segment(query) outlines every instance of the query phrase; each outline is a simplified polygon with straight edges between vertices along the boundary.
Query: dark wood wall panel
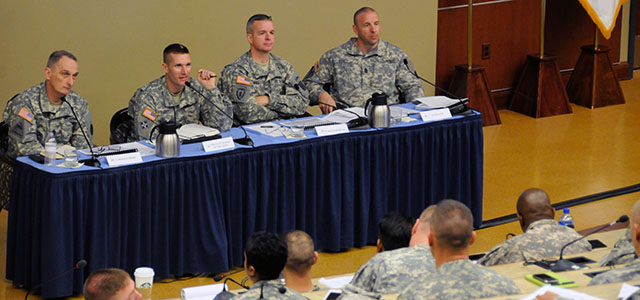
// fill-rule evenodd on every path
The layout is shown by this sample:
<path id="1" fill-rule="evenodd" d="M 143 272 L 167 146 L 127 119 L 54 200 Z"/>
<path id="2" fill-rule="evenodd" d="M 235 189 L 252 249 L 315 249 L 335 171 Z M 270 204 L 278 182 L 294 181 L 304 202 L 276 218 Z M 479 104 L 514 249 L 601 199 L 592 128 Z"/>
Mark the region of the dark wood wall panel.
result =
<path id="1" fill-rule="evenodd" d="M 526 59 L 526 54 L 539 53 L 540 27 L 540 0 L 488 1 L 474 1 L 473 14 L 473 64 L 485 66 L 489 86 L 492 90 L 498 108 L 503 109 L 507 107 L 510 96 L 521 73 Z M 578 2 L 573 0 L 547 0 L 545 32 L 545 52 L 557 55 L 560 69 L 572 69 L 580 53 L 580 46 L 593 43 L 594 25 Z M 467 64 L 467 0 L 439 0 L 436 70 L 436 84 L 447 88 L 452 80 L 455 64 Z M 602 44 L 611 46 L 610 58 L 612 62 L 619 62 L 620 16 L 610 41 L 600 38 Z M 490 43 L 490 58 L 485 60 L 480 59 L 483 43 Z M 563 77 L 571 74 L 564 72 Z"/>

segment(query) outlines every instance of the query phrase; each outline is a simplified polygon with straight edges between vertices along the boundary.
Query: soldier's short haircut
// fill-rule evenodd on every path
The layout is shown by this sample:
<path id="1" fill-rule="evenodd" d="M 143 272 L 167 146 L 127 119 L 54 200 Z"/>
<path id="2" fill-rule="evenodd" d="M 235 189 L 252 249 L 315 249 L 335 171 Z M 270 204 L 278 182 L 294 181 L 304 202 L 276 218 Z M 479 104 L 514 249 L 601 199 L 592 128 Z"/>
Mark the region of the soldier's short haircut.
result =
<path id="1" fill-rule="evenodd" d="M 77 62 L 77 58 L 71 53 L 65 50 L 57 50 L 53 52 L 52 52 L 49 57 L 47 62 L 46 67 L 50 67 L 54 64 L 58 62 L 63 56 L 67 57 Z"/>
<path id="2" fill-rule="evenodd" d="M 438 245 L 443 248 L 458 250 L 468 247 L 472 236 L 473 228 L 473 217 L 469 208 L 459 201 L 446 199 L 439 202 L 431 218 L 431 231 L 436 236 Z"/>
<path id="3" fill-rule="evenodd" d="M 251 31 L 251 28 L 254 22 L 257 21 L 272 21 L 272 17 L 265 14 L 255 14 L 248 19 L 246 26 L 246 32 L 248 35 Z"/>
<path id="4" fill-rule="evenodd" d="M 119 291 L 124 288 L 127 281 L 130 277 L 129 274 L 122 270 L 113 268 L 109 268 L 103 269 L 94 272 L 89 275 L 85 282 L 83 290 L 83 294 L 86 300 L 108 300 Z"/>
<path id="5" fill-rule="evenodd" d="M 260 281 L 261 280 L 270 280 L 278 278 L 287 260 L 288 252 L 287 245 L 277 234 L 266 232 L 255 232 L 249 239 L 245 251 L 247 266 L 253 266 Z"/>
<path id="6" fill-rule="evenodd" d="M 390 212 L 381 218 L 378 223 L 379 233 L 379 237 L 385 251 L 392 250 L 408 246 L 411 238 L 411 232 L 413 224 L 412 219 L 398 212 Z"/>
<path id="7" fill-rule="evenodd" d="M 287 244 L 288 250 L 288 256 L 285 268 L 299 274 L 304 274 L 310 270 L 314 262 L 315 251 L 314 247 L 314 243 L 311 237 L 306 232 L 298 230 L 288 232 L 284 235 L 284 239 Z"/>
<path id="8" fill-rule="evenodd" d="M 376 10 L 370 7 L 362 7 L 355 12 L 353 16 L 353 24 L 356 25 L 357 25 L 357 21 L 356 20 L 359 15 L 365 12 L 370 12 L 368 11 L 376 12 Z"/>
<path id="9" fill-rule="evenodd" d="M 163 52 L 163 62 L 165 63 L 169 63 L 169 55 L 178 53 L 179 54 L 186 54 L 190 53 L 187 47 L 181 44 L 177 43 L 172 43 L 174 44 L 171 44 L 166 47 L 165 48 Z"/>

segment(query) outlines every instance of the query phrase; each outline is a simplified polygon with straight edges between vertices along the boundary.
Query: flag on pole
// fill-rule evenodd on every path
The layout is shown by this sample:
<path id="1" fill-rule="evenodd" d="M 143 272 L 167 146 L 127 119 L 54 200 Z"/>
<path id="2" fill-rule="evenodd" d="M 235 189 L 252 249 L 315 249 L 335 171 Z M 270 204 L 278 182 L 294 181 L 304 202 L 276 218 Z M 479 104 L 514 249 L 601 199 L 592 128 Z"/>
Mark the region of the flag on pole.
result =
<path id="1" fill-rule="evenodd" d="M 579 0 L 579 1 L 606 39 L 609 39 L 613 30 L 619 12 L 621 7 L 626 0 Z"/>

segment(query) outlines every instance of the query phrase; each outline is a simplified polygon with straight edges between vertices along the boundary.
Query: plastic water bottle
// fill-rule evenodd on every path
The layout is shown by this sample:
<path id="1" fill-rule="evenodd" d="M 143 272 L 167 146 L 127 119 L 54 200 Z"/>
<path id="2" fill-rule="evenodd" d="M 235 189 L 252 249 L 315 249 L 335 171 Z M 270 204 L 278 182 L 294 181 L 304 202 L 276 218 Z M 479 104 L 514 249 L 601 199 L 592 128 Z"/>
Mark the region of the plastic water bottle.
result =
<path id="1" fill-rule="evenodd" d="M 55 166 L 56 160 L 56 151 L 57 146 L 54 132 L 50 131 L 47 136 L 46 142 L 45 145 L 45 165 L 50 166 Z"/>
<path id="2" fill-rule="evenodd" d="M 575 228 L 573 219 L 571 215 L 570 214 L 570 209 L 568 208 L 564 208 L 563 211 L 563 213 L 558 222 L 561 225 L 573 228 Z"/>

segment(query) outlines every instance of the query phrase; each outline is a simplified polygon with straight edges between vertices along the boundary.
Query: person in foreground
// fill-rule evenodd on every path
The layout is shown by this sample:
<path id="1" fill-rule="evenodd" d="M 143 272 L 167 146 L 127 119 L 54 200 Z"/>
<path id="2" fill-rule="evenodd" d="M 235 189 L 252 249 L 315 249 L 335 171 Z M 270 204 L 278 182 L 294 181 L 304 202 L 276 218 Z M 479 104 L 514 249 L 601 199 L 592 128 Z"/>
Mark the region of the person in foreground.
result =
<path id="1" fill-rule="evenodd" d="M 39 153 L 43 152 L 47 137 L 52 130 L 58 145 L 70 145 L 79 149 L 89 147 L 82 131 L 86 134 L 90 143 L 93 143 L 92 130 L 92 123 L 87 101 L 75 92 L 72 89 L 79 74 L 77 58 L 70 52 L 63 50 L 59 50 L 51 53 L 44 69 L 45 81 L 19 93 L 10 100 L 3 113 L 3 118 L 9 127 L 9 138 L 7 155 L 12 158 Z M 74 117 L 71 106 L 77 115 L 80 122 Z"/>
<path id="2" fill-rule="evenodd" d="M 102 269 L 91 273 L 84 283 L 83 294 L 86 300 L 138 300 L 142 298 L 142 295 L 135 289 L 135 285 L 129 274 L 123 270 L 112 268 Z"/>
<path id="3" fill-rule="evenodd" d="M 256 14 L 249 18 L 246 27 L 246 37 L 250 45 L 250 50 L 232 63 L 224 67 L 219 87 L 232 100 L 235 119 L 241 124 L 249 124 L 300 116 L 304 114 L 308 105 L 308 93 L 291 64 L 287 61 L 271 53 L 275 43 L 275 31 L 271 16 L 263 14 Z"/>
<path id="4" fill-rule="evenodd" d="M 175 43 L 167 46 L 163 51 L 163 62 L 162 67 L 165 74 L 138 89 L 129 102 L 128 113 L 134 120 L 135 129 L 134 140 L 142 140 L 149 139 L 153 128 L 163 122 L 175 122 L 177 126 L 202 123 L 203 125 L 225 131 L 231 128 L 232 120 L 220 110 L 231 116 L 232 112 L 231 102 L 216 87 L 216 74 L 207 70 L 199 69 L 197 75 L 197 81 L 190 76 L 192 67 L 189 50 L 182 44 Z"/>
<path id="5" fill-rule="evenodd" d="M 545 258 L 559 256 L 563 246 L 574 240 L 583 237 L 572 228 L 560 225 L 554 220 L 555 210 L 551 205 L 550 200 L 546 192 L 538 188 L 531 188 L 524 191 L 517 200 L 517 217 L 524 233 L 514 237 L 493 248 L 483 257 L 478 261 L 483 265 L 488 266 L 525 261 L 533 261 Z M 572 254 L 591 251 L 592 247 L 588 240 L 584 239 L 569 246 L 564 250 L 564 254 Z"/>
<path id="6" fill-rule="evenodd" d="M 377 246 L 377 252 L 389 251 L 408 246 L 411 238 L 412 224 L 412 219 L 398 212 L 390 212 L 385 215 L 379 220 L 378 225 L 379 233 L 376 248 Z"/>
<path id="7" fill-rule="evenodd" d="M 400 48 L 379 38 L 381 27 L 378 14 L 372 7 L 363 7 L 354 12 L 352 28 L 357 37 L 351 39 L 345 43 L 323 54 L 303 79 L 310 93 L 309 98 L 312 104 L 318 104 L 323 113 L 328 113 L 334 110 L 333 105 L 339 108 L 352 107 L 363 107 L 366 100 L 370 98 L 374 92 L 382 92 L 388 95 L 388 104 L 399 103 L 401 96 L 407 102 L 424 96 L 424 91 L 421 84 L 413 73 L 413 68 L 408 57 Z M 330 91 L 325 91 L 325 85 L 330 85 Z"/>
<path id="8" fill-rule="evenodd" d="M 318 290 L 320 288 L 312 284 L 311 277 L 311 269 L 318 259 L 318 253 L 315 251 L 313 239 L 305 232 L 299 230 L 295 230 L 285 234 L 284 238 L 287 244 L 288 252 L 288 257 L 284 268 L 283 273 L 287 287 L 302 293 Z"/>
<path id="9" fill-rule="evenodd" d="M 471 262 L 468 257 L 469 246 L 474 242 L 476 236 L 473 230 L 473 218 L 470 210 L 463 204 L 454 200 L 444 200 L 438 203 L 430 221 L 431 231 L 429 235 L 429 243 L 436 265 L 436 271 L 425 275 L 411 284 L 399 295 L 398 299 L 472 299 L 517 294 L 521 292 L 512 280 L 494 271 Z"/>
<path id="10" fill-rule="evenodd" d="M 244 265 L 246 275 L 253 284 L 249 290 L 232 298 L 237 300 L 272 299 L 279 299 L 306 300 L 306 297 L 291 289 L 284 286 L 278 278 L 283 269 L 287 260 L 288 253 L 287 244 L 277 235 L 273 233 L 263 232 L 256 232 L 248 240 L 244 255 L 245 256 Z"/>
<path id="11" fill-rule="evenodd" d="M 589 285 L 593 285 L 628 281 L 640 279 L 640 259 L 636 258 L 631 263 L 624 267 L 611 270 L 597 275 L 590 281 Z M 629 230 L 632 244 L 635 250 L 636 254 L 640 254 L 640 199 L 633 206 L 630 215 L 630 228 Z"/>
<path id="12" fill-rule="evenodd" d="M 357 271 L 349 285 L 343 288 L 343 294 L 358 293 L 362 291 L 378 294 L 388 294 L 401 292 L 411 283 L 417 280 L 427 274 L 435 271 L 435 262 L 430 250 L 428 242 L 428 235 L 430 231 L 430 218 L 436 207 L 434 204 L 425 209 L 422 213 L 411 230 L 411 238 L 408 247 L 400 248 L 395 250 L 380 252 L 372 258 Z"/>

